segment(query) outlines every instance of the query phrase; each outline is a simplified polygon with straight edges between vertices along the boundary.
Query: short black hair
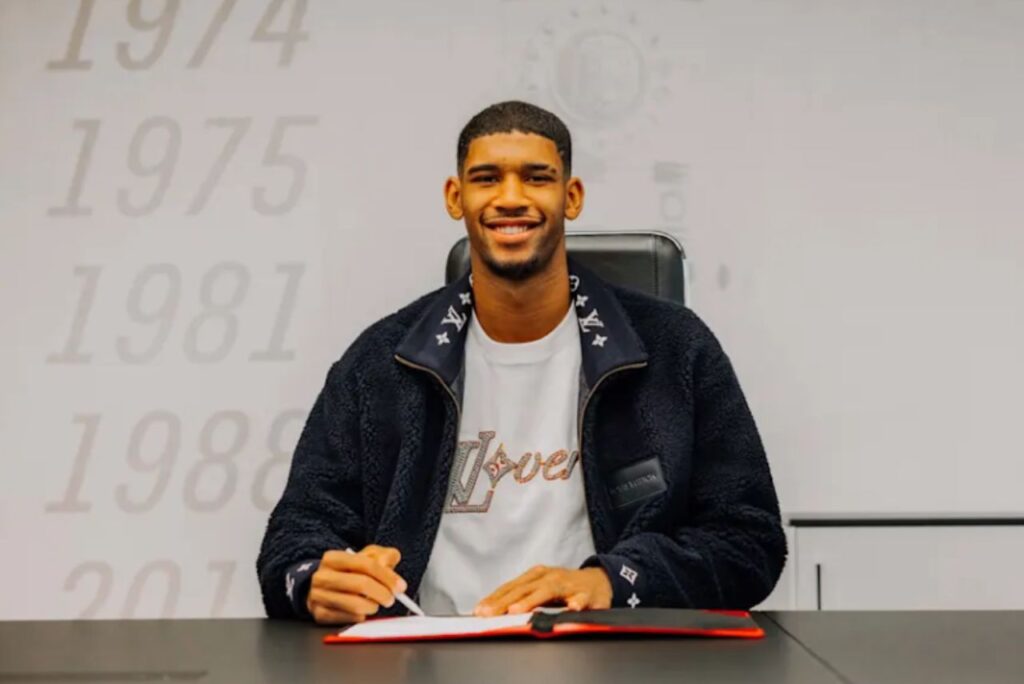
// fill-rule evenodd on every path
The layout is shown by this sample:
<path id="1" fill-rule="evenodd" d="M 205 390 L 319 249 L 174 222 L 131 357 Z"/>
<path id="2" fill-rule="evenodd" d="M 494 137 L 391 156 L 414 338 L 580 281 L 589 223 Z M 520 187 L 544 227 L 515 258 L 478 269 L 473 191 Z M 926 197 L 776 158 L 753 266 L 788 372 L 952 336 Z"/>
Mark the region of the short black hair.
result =
<path id="1" fill-rule="evenodd" d="M 515 131 L 543 136 L 555 144 L 563 164 L 563 173 L 565 180 L 571 176 L 571 137 L 568 129 L 562 120 L 553 113 L 530 103 L 512 100 L 498 103 L 489 106 L 471 118 L 459 135 L 457 147 L 457 169 L 461 175 L 470 144 L 476 138 L 497 133 L 509 133 Z"/>

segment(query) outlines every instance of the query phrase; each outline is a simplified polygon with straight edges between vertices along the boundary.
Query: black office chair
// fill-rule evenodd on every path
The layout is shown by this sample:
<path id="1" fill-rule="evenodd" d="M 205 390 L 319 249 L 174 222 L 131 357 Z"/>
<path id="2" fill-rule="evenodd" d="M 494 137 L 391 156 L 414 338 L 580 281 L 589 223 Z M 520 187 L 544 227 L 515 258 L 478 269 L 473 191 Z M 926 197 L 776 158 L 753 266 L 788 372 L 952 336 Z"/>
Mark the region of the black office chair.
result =
<path id="1" fill-rule="evenodd" d="M 685 252 L 681 244 L 670 235 L 655 231 L 639 232 L 566 232 L 566 247 L 570 256 L 611 283 L 682 304 L 687 304 Z M 464 236 L 454 244 L 448 255 L 445 275 L 447 284 L 462 277 L 470 268 L 469 240 Z"/>

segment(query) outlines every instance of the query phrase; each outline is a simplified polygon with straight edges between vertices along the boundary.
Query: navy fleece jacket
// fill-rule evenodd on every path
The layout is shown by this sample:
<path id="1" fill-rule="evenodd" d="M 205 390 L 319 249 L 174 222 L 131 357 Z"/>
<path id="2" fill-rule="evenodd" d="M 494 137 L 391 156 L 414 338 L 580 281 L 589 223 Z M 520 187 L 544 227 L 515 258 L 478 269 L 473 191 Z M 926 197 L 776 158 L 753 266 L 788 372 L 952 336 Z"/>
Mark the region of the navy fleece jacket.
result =
<path id="1" fill-rule="evenodd" d="M 580 321 L 582 353 L 578 421 L 586 500 L 596 553 L 581 565 L 603 567 L 612 581 L 614 606 L 747 609 L 761 602 L 772 590 L 784 566 L 787 550 L 774 486 L 760 437 L 727 355 L 706 325 L 689 308 L 611 285 L 570 259 L 571 297 Z M 311 577 L 324 551 L 376 544 L 400 548 L 402 559 L 396 570 L 409 584 L 407 593 L 415 599 L 438 529 L 457 440 L 462 396 L 462 365 L 467 316 L 473 315 L 469 274 L 369 326 L 331 368 L 298 442 L 284 493 L 270 516 L 256 567 L 268 617 L 311 619 L 305 605 Z M 379 615 L 406 614 L 399 602 Z"/>

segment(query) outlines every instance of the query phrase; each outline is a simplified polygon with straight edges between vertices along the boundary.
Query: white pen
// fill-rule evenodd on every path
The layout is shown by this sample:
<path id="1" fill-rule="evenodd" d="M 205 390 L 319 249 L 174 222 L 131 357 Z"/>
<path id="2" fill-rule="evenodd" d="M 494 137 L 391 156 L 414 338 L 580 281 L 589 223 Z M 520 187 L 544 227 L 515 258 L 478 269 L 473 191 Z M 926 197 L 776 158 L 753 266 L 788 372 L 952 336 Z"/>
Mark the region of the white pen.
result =
<path id="1" fill-rule="evenodd" d="M 397 592 L 394 597 L 414 614 L 425 617 L 424 611 L 403 592 Z M 349 547 L 344 550 L 349 553 L 355 555 L 358 553 Z"/>

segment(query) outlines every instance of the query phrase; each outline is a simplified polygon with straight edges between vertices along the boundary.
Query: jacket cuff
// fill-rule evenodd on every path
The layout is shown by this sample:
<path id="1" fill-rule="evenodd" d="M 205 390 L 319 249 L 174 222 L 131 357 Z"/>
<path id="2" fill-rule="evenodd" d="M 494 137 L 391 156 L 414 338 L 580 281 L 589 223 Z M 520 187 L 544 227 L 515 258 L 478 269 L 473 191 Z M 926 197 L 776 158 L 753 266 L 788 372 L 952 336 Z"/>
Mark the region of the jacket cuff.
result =
<path id="1" fill-rule="evenodd" d="M 642 605 L 649 606 L 655 603 L 647 587 L 646 574 L 634 561 L 623 556 L 612 554 L 598 554 L 589 558 L 582 564 L 581 568 L 594 567 L 602 567 L 609 578 L 613 590 L 612 607 L 621 607 L 636 608 Z"/>
<path id="2" fill-rule="evenodd" d="M 307 599 L 311 586 L 312 576 L 319 566 L 321 560 L 313 558 L 298 562 L 288 567 L 285 573 L 285 590 L 294 612 L 299 617 L 310 619 L 313 618 L 306 606 Z"/>

